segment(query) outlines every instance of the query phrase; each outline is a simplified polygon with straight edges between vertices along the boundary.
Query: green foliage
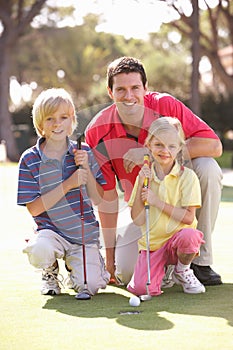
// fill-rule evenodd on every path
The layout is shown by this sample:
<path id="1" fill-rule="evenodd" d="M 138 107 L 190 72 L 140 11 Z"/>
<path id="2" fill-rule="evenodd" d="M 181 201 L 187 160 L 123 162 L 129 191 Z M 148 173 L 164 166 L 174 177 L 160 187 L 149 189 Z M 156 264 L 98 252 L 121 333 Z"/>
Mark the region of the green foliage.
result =
<path id="1" fill-rule="evenodd" d="M 210 125 L 222 135 L 224 135 L 229 130 L 233 130 L 233 117 L 232 119 L 233 111 L 233 106 L 232 101 L 233 95 L 228 98 L 221 95 L 217 97 L 211 94 L 202 95 L 202 118 Z"/>
<path id="2" fill-rule="evenodd" d="M 168 25 L 163 25 L 158 33 L 151 33 L 148 41 L 133 39 L 126 40 L 123 36 L 110 34 L 102 32 L 98 33 L 94 30 L 100 19 L 97 15 L 89 14 L 84 20 L 83 26 L 59 28 L 45 26 L 39 29 L 32 29 L 21 42 L 20 48 L 12 60 L 12 75 L 15 75 L 20 82 L 27 82 L 36 81 L 39 86 L 38 90 L 55 86 L 62 86 L 72 93 L 78 110 L 82 110 L 88 107 L 110 102 L 109 98 L 106 92 L 106 68 L 109 62 L 118 57 L 126 55 L 137 57 L 144 63 L 149 83 L 149 89 L 164 92 L 170 93 L 188 105 L 190 97 L 190 77 L 191 73 L 190 54 L 190 40 L 183 35 L 180 41 L 173 41 L 174 35 L 180 32 Z M 227 100 L 222 96 L 213 96 L 209 94 L 202 96 L 202 118 L 222 136 L 226 130 L 233 129 L 232 114 L 232 106 L 231 97 Z M 57 70 L 63 70 L 66 74 L 62 79 L 57 76 Z M 208 24 L 203 21 L 203 29 Z M 39 91 L 34 94 L 37 95 Z"/>
<path id="3" fill-rule="evenodd" d="M 221 168 L 229 168 L 227 169 L 233 168 L 233 151 L 229 151 L 225 150 L 222 155 L 221 157 L 217 158 L 216 159 L 216 160 Z"/>
<path id="4" fill-rule="evenodd" d="M 187 64 L 189 52 L 185 44 L 173 40 L 174 36 L 179 34 L 174 30 L 170 32 L 168 26 L 163 25 L 160 31 L 157 33 L 150 34 L 150 41 L 149 39 L 150 46 L 146 55 L 143 60 L 147 69 L 147 73 L 149 82 L 149 89 L 170 93 L 178 98 L 182 100 L 188 100 L 190 93 L 190 70 L 191 66 Z"/>
<path id="5" fill-rule="evenodd" d="M 126 39 L 120 35 L 114 35 L 102 32 L 97 34 L 95 27 L 98 22 L 98 16 L 90 15 L 85 18 L 84 24 L 73 28 L 57 28 L 45 27 L 35 30 L 31 30 L 29 35 L 22 41 L 21 46 L 14 57 L 13 66 L 13 74 L 21 81 L 29 82 L 36 81 L 41 88 L 47 88 L 53 86 L 62 86 L 71 91 L 75 98 L 77 106 L 81 108 L 96 103 L 104 103 L 109 101 L 106 91 L 106 68 L 109 62 L 116 58 L 124 55 L 137 57 L 142 60 L 147 71 L 149 82 L 149 88 L 170 92 L 180 99 L 188 99 L 189 91 L 189 81 L 190 67 L 187 63 L 187 52 L 182 51 L 182 45 L 175 44 L 170 40 L 168 31 L 164 29 L 159 33 L 151 34 L 149 42 L 137 39 Z M 61 69 L 66 73 L 64 79 L 59 79 L 56 72 Z"/>

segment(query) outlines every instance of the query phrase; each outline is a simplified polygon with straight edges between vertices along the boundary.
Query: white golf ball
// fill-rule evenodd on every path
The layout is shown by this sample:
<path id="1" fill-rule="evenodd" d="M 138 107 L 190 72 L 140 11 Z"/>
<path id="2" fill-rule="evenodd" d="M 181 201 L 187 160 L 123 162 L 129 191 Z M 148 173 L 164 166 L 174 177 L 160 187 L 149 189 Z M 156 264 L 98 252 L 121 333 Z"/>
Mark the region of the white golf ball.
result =
<path id="1" fill-rule="evenodd" d="M 135 307 L 140 305 L 140 298 L 136 296 L 132 296 L 129 300 L 129 302 L 130 306 L 131 306 Z"/>

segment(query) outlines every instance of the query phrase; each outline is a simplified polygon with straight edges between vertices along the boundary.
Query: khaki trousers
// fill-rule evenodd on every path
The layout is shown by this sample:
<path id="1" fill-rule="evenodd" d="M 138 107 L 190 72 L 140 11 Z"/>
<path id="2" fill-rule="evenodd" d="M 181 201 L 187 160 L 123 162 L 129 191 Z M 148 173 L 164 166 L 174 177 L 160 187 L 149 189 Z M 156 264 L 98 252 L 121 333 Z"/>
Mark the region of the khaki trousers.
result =
<path id="1" fill-rule="evenodd" d="M 68 267 L 71 271 L 71 277 L 74 288 L 77 292 L 81 292 L 84 288 L 83 261 L 82 246 L 76 244 L 72 244 L 56 233 L 50 230 L 45 229 L 40 231 L 36 236 L 35 240 L 29 242 L 23 252 L 27 254 L 30 263 L 36 268 L 45 269 L 53 265 L 56 259 L 63 259 Z M 103 257 L 101 255 L 97 244 L 88 244 L 85 246 L 86 254 L 86 260 L 87 280 L 88 290 L 91 295 L 97 294 L 99 288 L 104 289 L 109 281 L 110 275 L 105 269 Z"/>

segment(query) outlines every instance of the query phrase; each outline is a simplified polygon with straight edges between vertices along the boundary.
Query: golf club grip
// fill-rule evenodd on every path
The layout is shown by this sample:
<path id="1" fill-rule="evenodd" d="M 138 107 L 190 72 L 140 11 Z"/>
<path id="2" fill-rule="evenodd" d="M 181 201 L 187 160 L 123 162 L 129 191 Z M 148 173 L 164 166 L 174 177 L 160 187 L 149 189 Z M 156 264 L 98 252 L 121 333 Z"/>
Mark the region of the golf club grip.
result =
<path id="1" fill-rule="evenodd" d="M 82 136 L 79 132 L 77 135 L 77 149 L 81 150 L 81 140 Z M 77 166 L 78 170 L 80 167 L 81 166 Z"/>
<path id="2" fill-rule="evenodd" d="M 77 147 L 80 151 L 81 149 L 81 140 L 82 136 L 83 135 L 79 134 L 77 136 Z"/>
<path id="3" fill-rule="evenodd" d="M 149 154 L 145 154 L 144 157 L 144 166 L 150 167 L 149 166 L 150 162 L 150 158 Z M 148 188 L 149 183 L 149 179 L 147 176 L 144 180 L 143 188 L 144 186 L 144 188 Z M 146 206 L 148 206 L 148 203 L 146 202 L 143 204 Z"/>

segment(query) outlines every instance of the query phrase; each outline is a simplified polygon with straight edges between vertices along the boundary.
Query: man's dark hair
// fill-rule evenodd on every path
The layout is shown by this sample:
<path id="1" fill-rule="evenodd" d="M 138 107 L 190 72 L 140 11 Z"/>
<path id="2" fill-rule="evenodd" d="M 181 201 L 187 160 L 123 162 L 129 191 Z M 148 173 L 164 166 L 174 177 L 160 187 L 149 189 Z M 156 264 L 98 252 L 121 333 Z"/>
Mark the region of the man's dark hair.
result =
<path id="1" fill-rule="evenodd" d="M 134 72 L 139 73 L 141 76 L 142 82 L 144 87 L 146 86 L 147 80 L 146 74 L 143 65 L 138 59 L 131 57 L 122 57 L 117 59 L 110 63 L 107 69 L 107 82 L 108 86 L 112 91 L 113 83 L 113 77 L 119 74 L 124 73 L 128 74 Z"/>

